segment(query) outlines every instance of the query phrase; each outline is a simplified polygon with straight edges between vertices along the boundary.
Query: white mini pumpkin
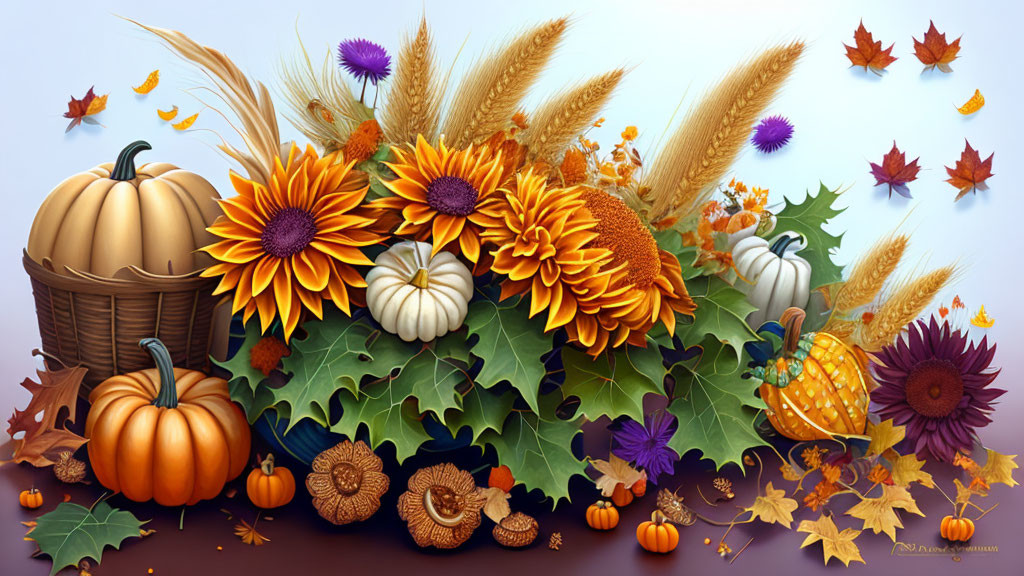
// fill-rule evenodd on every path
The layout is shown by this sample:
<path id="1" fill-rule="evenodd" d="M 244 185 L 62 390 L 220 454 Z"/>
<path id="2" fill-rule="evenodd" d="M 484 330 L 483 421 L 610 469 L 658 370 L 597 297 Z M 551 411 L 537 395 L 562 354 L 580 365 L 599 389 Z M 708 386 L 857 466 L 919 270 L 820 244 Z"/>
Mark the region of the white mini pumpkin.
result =
<path id="1" fill-rule="evenodd" d="M 430 341 L 462 326 L 468 310 L 468 303 L 473 293 L 473 281 L 471 271 L 452 254 L 443 251 L 431 258 L 432 246 L 428 243 L 404 241 L 388 249 L 377 257 L 374 268 L 367 274 L 367 306 L 373 318 L 377 320 L 386 331 L 396 334 L 405 341 Z"/>
<path id="2" fill-rule="evenodd" d="M 738 283 L 738 288 L 745 293 L 750 304 L 758 308 L 747 317 L 747 323 L 756 328 L 766 321 L 777 320 L 788 307 L 806 308 L 809 299 L 811 270 L 810 264 L 795 253 L 805 247 L 802 237 L 790 232 L 780 235 L 770 247 L 767 240 L 758 236 L 749 236 L 738 241 L 733 247 L 732 256 L 737 273 L 742 277 Z"/>

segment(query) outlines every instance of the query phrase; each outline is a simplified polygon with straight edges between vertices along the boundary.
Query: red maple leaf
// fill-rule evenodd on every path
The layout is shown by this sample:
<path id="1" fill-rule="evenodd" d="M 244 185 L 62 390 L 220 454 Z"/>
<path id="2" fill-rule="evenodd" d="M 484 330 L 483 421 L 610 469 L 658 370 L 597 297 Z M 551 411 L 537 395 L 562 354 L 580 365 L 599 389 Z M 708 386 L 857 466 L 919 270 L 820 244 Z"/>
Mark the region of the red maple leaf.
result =
<path id="1" fill-rule="evenodd" d="M 912 198 L 906 185 L 910 182 L 916 180 L 920 168 L 917 164 L 919 157 L 907 164 L 905 153 L 899 150 L 894 142 L 892 149 L 884 155 L 881 164 L 870 163 L 871 171 L 876 180 L 876 186 L 889 185 L 889 198 L 894 191 L 907 198 Z"/>
<path id="2" fill-rule="evenodd" d="M 931 21 L 930 26 L 922 41 L 913 38 L 915 55 L 925 66 L 925 70 L 936 68 L 946 73 L 953 72 L 949 65 L 956 58 L 960 48 L 960 37 L 948 44 L 944 33 L 939 33 Z"/>
<path id="3" fill-rule="evenodd" d="M 945 180 L 960 191 L 954 200 L 958 200 L 970 192 L 987 189 L 986 180 L 993 175 L 991 170 L 994 153 L 982 162 L 979 152 L 972 148 L 968 141 L 964 150 L 953 168 L 945 167 L 950 178 Z"/>
<path id="4" fill-rule="evenodd" d="M 94 91 L 94 87 L 91 87 L 82 99 L 75 99 L 72 95 L 68 106 L 68 110 L 63 116 L 72 120 L 65 131 L 67 132 L 80 124 L 87 114 L 89 106 L 95 97 Z"/>
<path id="5" fill-rule="evenodd" d="M 854 34 L 855 48 L 844 44 L 847 51 L 846 55 L 854 66 L 861 66 L 866 70 L 870 69 L 873 73 L 880 74 L 886 67 L 898 58 L 891 56 L 894 43 L 883 51 L 881 41 L 874 41 L 871 33 L 867 31 L 862 21 Z"/>

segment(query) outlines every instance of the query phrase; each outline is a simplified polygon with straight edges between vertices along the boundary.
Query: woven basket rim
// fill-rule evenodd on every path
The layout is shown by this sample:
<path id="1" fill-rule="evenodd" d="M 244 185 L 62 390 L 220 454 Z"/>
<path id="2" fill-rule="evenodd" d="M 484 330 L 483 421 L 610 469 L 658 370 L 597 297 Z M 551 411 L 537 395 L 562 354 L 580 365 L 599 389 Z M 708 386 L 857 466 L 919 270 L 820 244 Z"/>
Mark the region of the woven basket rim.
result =
<path id="1" fill-rule="evenodd" d="M 200 277 L 201 269 L 187 275 L 177 276 L 168 276 L 153 274 L 136 269 L 130 269 L 134 274 L 134 278 L 100 278 L 69 269 L 70 275 L 60 274 L 46 268 L 28 255 L 27 250 L 23 250 L 23 266 L 30 277 L 52 288 L 80 293 L 104 295 L 125 295 L 143 293 L 193 291 L 218 282 L 217 278 Z"/>

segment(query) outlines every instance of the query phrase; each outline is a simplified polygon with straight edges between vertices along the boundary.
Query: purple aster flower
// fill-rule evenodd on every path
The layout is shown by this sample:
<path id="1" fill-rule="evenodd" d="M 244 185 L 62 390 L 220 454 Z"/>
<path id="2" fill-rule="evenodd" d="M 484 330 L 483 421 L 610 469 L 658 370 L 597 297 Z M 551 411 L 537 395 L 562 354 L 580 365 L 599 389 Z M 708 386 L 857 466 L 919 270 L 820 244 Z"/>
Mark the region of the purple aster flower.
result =
<path id="1" fill-rule="evenodd" d="M 361 38 L 346 40 L 340 43 L 338 48 L 339 60 L 339 65 L 345 69 L 357 79 L 365 82 L 367 80 L 375 86 L 389 75 L 391 71 L 391 58 L 383 46 Z"/>
<path id="2" fill-rule="evenodd" d="M 662 412 L 646 415 L 644 427 L 632 419 L 625 419 L 613 433 L 613 454 L 624 460 L 633 462 L 639 467 L 645 470 L 651 483 L 656 485 L 658 476 L 663 473 L 672 474 L 674 464 L 679 458 L 675 451 L 668 447 L 668 443 L 674 434 L 678 425 L 675 416 Z"/>
<path id="3" fill-rule="evenodd" d="M 916 453 L 924 458 L 950 462 L 958 451 L 969 451 L 974 445 L 975 429 L 991 423 L 992 402 L 1007 391 L 989 387 L 1000 371 L 989 369 L 997 347 L 988 345 L 986 337 L 978 344 L 968 342 L 967 336 L 959 330 L 953 331 L 947 321 L 940 325 L 933 316 L 930 322 L 920 320 L 908 326 L 906 336 L 885 347 L 872 358 L 871 370 L 879 385 L 871 394 L 871 400 L 877 414 L 884 419 L 892 418 L 896 425 L 906 425 L 906 439 L 912 442 Z"/>
<path id="4" fill-rule="evenodd" d="M 792 137 L 794 130 L 793 125 L 783 116 L 777 115 L 764 118 L 754 129 L 752 138 L 752 142 L 758 150 L 764 153 L 771 153 L 776 151 L 786 145 Z"/>

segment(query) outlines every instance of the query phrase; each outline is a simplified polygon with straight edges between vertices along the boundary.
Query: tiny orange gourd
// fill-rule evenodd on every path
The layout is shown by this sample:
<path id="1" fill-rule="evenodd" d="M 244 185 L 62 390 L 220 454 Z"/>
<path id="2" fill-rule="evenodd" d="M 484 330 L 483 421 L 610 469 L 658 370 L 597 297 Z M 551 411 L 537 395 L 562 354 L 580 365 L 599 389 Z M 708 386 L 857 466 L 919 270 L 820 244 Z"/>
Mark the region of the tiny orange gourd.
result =
<path id="1" fill-rule="evenodd" d="M 647 551 L 659 553 L 667 553 L 672 551 L 678 546 L 679 536 L 677 528 L 668 521 L 664 514 L 656 510 L 652 515 L 650 521 L 646 521 L 640 524 L 637 529 L 637 539 L 640 545 Z"/>
<path id="2" fill-rule="evenodd" d="M 29 509 L 36 509 L 41 507 L 44 501 L 41 492 L 34 487 L 23 491 L 19 495 L 19 502 L 22 507 Z"/>
<path id="3" fill-rule="evenodd" d="M 635 497 L 639 498 L 643 497 L 646 493 L 647 485 L 647 478 L 645 474 L 641 479 L 636 481 L 630 488 L 630 490 Z"/>
<path id="4" fill-rule="evenodd" d="M 488 483 L 488 487 L 496 487 L 507 493 L 515 486 L 515 479 L 507 465 L 501 465 L 497 467 L 492 467 L 489 474 Z"/>
<path id="5" fill-rule="evenodd" d="M 942 520 L 940 526 L 940 534 L 942 538 L 952 541 L 966 542 L 973 536 L 975 529 L 974 523 L 970 518 L 955 517 L 951 515 L 947 515 Z"/>
<path id="6" fill-rule="evenodd" d="M 619 522 L 619 514 L 614 505 L 606 501 L 598 501 L 588 507 L 586 514 L 586 520 L 588 525 L 592 528 L 598 530 L 610 530 L 616 527 Z"/>
<path id="7" fill-rule="evenodd" d="M 275 466 L 273 454 L 268 454 L 259 467 L 251 471 L 246 482 L 247 495 L 252 503 L 257 507 L 267 509 L 280 507 L 290 502 L 294 498 L 296 487 L 294 478 L 289 469 L 279 466 Z"/>
<path id="8" fill-rule="evenodd" d="M 634 499 L 634 493 L 625 487 L 621 482 L 615 485 L 611 498 L 616 507 L 624 507 L 630 504 Z"/>

